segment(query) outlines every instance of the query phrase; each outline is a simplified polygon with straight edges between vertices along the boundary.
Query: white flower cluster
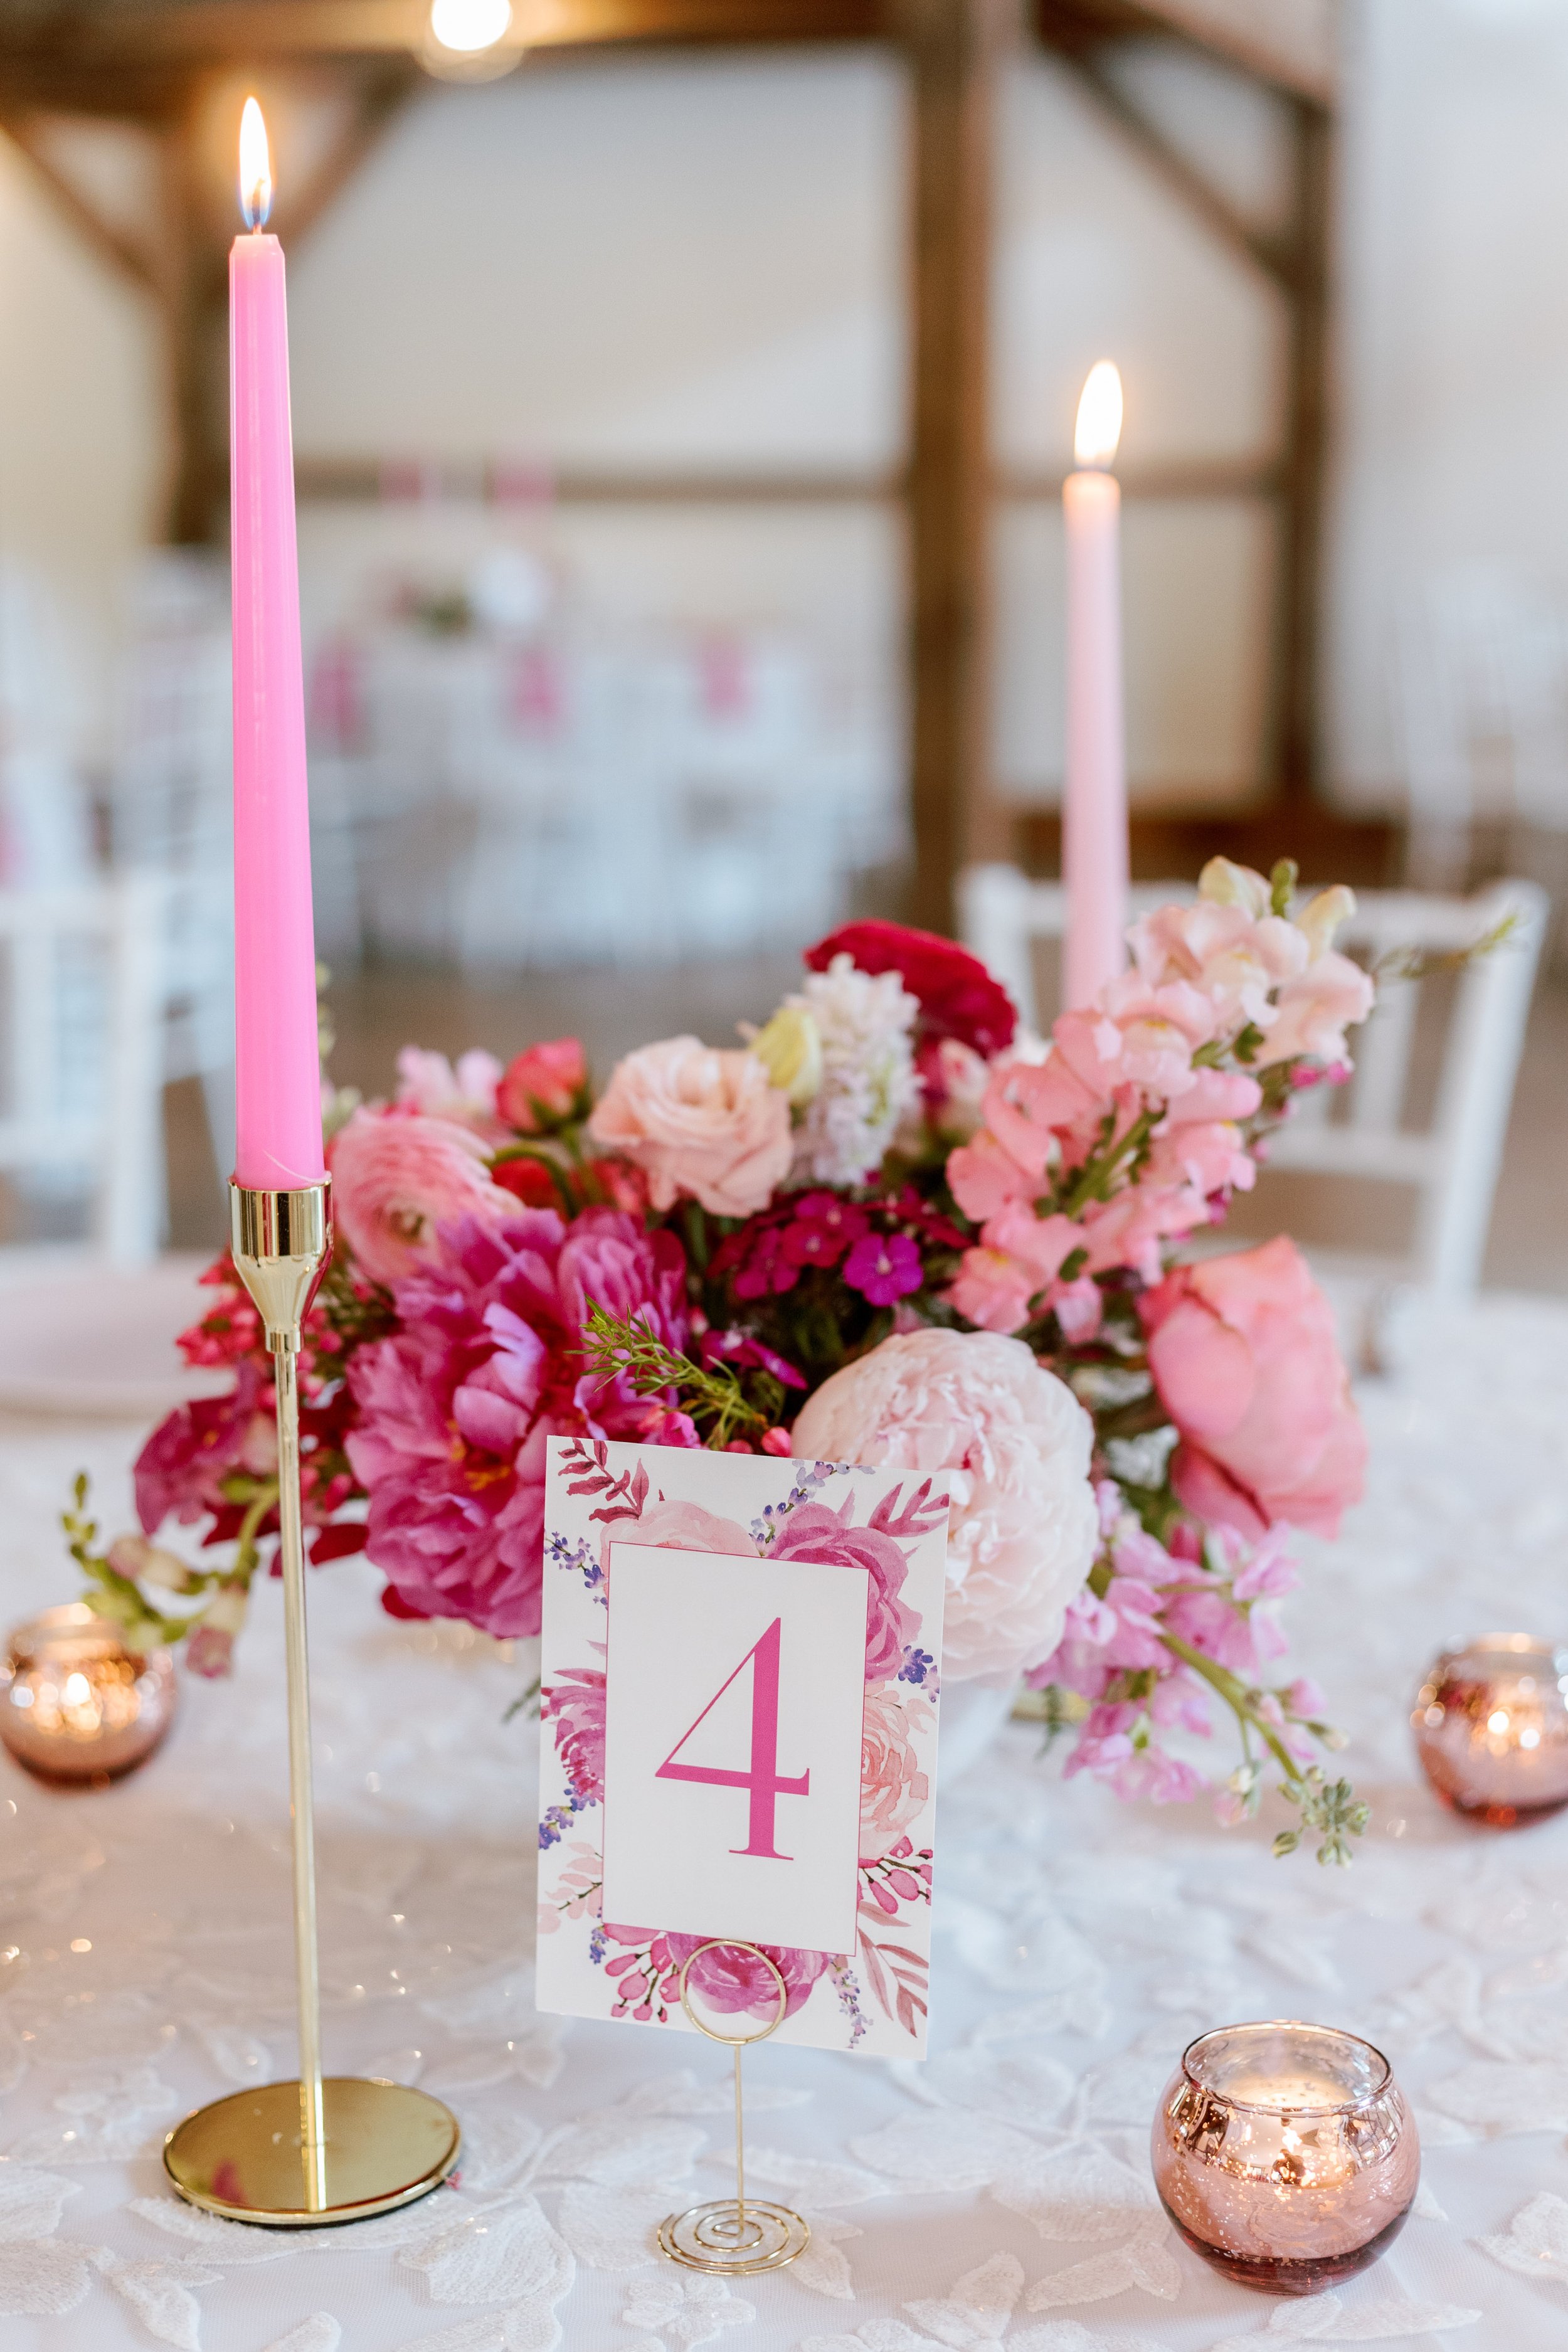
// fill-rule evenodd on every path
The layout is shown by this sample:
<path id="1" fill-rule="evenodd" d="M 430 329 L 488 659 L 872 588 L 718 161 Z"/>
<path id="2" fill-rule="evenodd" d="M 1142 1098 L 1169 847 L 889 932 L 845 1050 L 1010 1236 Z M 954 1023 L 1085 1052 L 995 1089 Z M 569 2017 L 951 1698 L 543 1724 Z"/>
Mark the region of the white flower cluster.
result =
<path id="1" fill-rule="evenodd" d="M 862 972 L 845 952 L 835 957 L 826 972 L 807 974 L 802 992 L 785 999 L 786 1010 L 806 1018 L 821 1045 L 821 1077 L 796 1131 L 793 1181 L 841 1185 L 858 1183 L 877 1171 L 904 1115 L 920 1098 L 910 1039 L 919 1007 L 895 971 L 874 976 Z"/>

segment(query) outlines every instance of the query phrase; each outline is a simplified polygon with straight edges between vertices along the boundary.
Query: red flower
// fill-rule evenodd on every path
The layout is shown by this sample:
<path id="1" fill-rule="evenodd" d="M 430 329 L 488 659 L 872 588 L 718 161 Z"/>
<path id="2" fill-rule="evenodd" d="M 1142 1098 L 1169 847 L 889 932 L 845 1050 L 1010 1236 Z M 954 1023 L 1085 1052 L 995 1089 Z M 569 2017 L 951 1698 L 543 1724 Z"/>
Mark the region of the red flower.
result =
<path id="1" fill-rule="evenodd" d="M 874 975 L 897 971 L 908 991 L 920 1001 L 919 1039 L 954 1037 L 988 1059 L 1010 1045 L 1017 1026 L 1017 1012 L 1006 992 L 977 958 L 950 940 L 881 919 L 868 919 L 845 925 L 805 951 L 804 961 L 810 971 L 826 971 L 835 955 L 847 952 L 859 970 Z"/>

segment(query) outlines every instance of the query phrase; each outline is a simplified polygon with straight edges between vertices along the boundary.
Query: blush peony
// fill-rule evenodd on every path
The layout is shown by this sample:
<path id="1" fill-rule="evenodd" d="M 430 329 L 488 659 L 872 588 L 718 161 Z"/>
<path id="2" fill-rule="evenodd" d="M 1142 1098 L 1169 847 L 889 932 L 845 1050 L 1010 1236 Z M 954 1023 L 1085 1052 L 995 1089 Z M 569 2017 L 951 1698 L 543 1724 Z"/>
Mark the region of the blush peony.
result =
<path id="1" fill-rule="evenodd" d="M 1097 1512 L 1089 1477 L 1092 1424 L 1064 1383 L 1041 1367 L 1025 1343 L 994 1333 L 927 1329 L 893 1337 L 828 1380 L 804 1407 L 794 1427 L 795 1455 L 941 1475 L 952 1498 L 942 1661 L 943 1679 L 1004 1683 L 1048 1654 L 1060 1638 L 1066 1604 L 1083 1584 L 1097 1549 Z"/>
<path id="2" fill-rule="evenodd" d="M 917 1695 L 886 1684 L 867 1686 L 862 1722 L 860 1849 L 862 1860 L 880 1857 L 919 1817 L 931 1795 L 930 1754 L 922 1755 L 923 1735 L 928 1732 L 934 1716 L 930 1703 Z"/>
<path id="3" fill-rule="evenodd" d="M 489 1179 L 485 1144 L 472 1130 L 451 1120 L 411 1113 L 359 1110 L 335 1138 L 330 1151 L 335 1219 L 360 1267 L 374 1280 L 392 1286 L 430 1254 L 438 1226 L 465 1214 L 491 1228 L 516 1213 L 516 1200 Z"/>
<path id="4" fill-rule="evenodd" d="M 1194 1514 L 1256 1540 L 1279 1520 L 1332 1537 L 1345 1510 L 1362 1493 L 1367 1448 L 1336 1342 L 1332 1313 L 1294 1244 L 1283 1235 L 1258 1248 L 1178 1268 L 1141 1302 L 1151 1371 L 1182 1440 L 1172 1466 L 1175 1492 Z"/>
<path id="5" fill-rule="evenodd" d="M 618 1064 L 587 1125 L 601 1148 L 620 1153 L 644 1171 L 654 1208 L 666 1212 L 680 1195 L 689 1195 L 714 1214 L 746 1216 L 763 1208 L 789 1171 L 792 1156 L 790 1108 L 786 1095 L 773 1086 L 763 1062 L 752 1052 L 710 1050 L 693 1036 L 680 1036 L 637 1050 Z"/>

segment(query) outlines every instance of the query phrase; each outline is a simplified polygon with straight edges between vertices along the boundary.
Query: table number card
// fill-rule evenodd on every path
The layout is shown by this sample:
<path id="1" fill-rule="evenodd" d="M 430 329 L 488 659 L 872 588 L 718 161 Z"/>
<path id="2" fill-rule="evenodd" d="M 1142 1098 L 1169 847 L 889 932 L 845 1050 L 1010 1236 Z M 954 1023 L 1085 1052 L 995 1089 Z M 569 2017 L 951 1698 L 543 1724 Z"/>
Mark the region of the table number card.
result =
<path id="1" fill-rule="evenodd" d="M 546 2010 L 693 2031 L 679 2004 L 680 1970 L 699 1947 L 726 1937 L 759 1948 L 783 1975 L 790 2000 L 780 2039 L 885 2056 L 924 2054 L 947 1501 L 940 1484 L 903 1472 L 574 1439 L 552 1439 L 547 1486 L 542 1643 L 538 2002 Z M 777 1978 L 729 1947 L 696 1962 L 691 1987 L 742 2022 L 775 2013 Z"/>

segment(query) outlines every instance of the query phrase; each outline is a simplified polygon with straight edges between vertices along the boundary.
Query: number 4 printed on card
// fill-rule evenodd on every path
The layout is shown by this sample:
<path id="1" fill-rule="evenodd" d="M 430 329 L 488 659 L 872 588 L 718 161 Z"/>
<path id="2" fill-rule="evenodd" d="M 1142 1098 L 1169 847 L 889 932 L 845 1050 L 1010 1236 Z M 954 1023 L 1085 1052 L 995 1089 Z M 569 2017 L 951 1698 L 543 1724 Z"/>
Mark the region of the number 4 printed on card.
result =
<path id="1" fill-rule="evenodd" d="M 778 1769 L 779 1695 L 782 1621 L 777 1617 L 740 1662 L 657 1769 L 656 1778 L 746 1790 L 750 1792 L 749 1838 L 745 1847 L 729 1849 L 733 1853 L 786 1861 L 794 1858 L 777 1852 L 775 1811 L 778 1795 L 809 1795 L 810 1771 L 793 1777 L 781 1776 Z M 745 1771 L 676 1762 L 675 1759 L 750 1664 L 752 1668 L 750 1769 Z"/>

